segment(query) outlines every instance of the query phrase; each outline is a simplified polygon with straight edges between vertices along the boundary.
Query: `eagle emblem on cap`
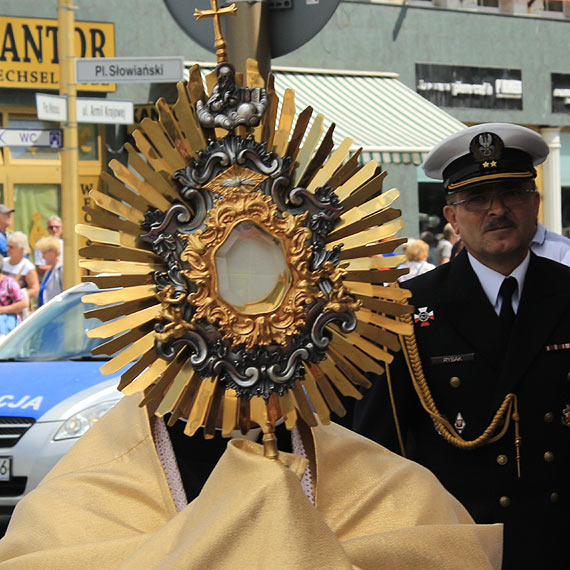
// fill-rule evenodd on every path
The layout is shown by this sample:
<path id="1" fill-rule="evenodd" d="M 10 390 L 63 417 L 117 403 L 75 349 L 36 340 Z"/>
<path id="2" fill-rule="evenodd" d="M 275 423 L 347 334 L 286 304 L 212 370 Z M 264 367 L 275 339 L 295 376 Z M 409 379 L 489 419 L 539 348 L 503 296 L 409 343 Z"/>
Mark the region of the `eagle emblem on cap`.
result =
<path id="1" fill-rule="evenodd" d="M 483 163 L 483 166 L 495 166 L 501 155 L 504 148 L 504 144 L 501 138 L 494 133 L 488 132 L 477 134 L 470 143 L 470 151 L 476 162 Z"/>

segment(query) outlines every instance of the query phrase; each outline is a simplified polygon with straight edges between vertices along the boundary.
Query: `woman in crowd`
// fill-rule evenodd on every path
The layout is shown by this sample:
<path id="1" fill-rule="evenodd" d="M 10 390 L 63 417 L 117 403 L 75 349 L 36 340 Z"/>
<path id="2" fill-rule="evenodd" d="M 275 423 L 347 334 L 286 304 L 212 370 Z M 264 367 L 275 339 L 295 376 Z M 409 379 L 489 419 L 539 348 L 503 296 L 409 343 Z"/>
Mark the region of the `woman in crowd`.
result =
<path id="1" fill-rule="evenodd" d="M 433 264 L 428 262 L 429 245 L 421 239 L 417 239 L 408 244 L 405 250 L 407 261 L 397 267 L 400 268 L 409 268 L 410 272 L 407 274 L 400 277 L 399 280 L 401 282 L 422 274 L 435 268 Z"/>
<path id="2" fill-rule="evenodd" d="M 62 278 L 63 266 L 60 258 L 61 252 L 61 248 L 59 239 L 52 236 L 41 238 L 36 244 L 36 248 L 40 250 L 48 268 L 43 276 L 38 297 L 38 305 L 41 306 L 60 293 L 63 289 L 63 282 Z"/>
<path id="3" fill-rule="evenodd" d="M 39 281 L 37 272 L 33 263 L 24 256 L 29 250 L 28 240 L 27 236 L 22 232 L 17 231 L 9 234 L 7 246 L 8 256 L 4 260 L 3 273 L 14 279 L 18 283 L 28 302 L 29 306 L 31 300 L 37 296 L 39 291 Z M 26 316 L 28 307 L 25 308 L 22 316 Z"/>
<path id="4" fill-rule="evenodd" d="M 19 315 L 23 309 L 27 306 L 27 301 L 18 284 L 14 279 L 2 273 L 4 257 L 0 256 L 0 335 L 4 335 L 11 331 L 19 323 Z"/>

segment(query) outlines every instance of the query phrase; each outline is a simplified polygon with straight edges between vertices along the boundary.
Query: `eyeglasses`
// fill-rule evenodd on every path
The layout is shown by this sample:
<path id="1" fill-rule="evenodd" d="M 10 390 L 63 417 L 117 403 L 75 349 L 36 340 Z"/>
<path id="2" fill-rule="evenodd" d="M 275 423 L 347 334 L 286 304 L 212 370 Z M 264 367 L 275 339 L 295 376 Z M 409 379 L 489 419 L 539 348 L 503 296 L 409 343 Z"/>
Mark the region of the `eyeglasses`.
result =
<path id="1" fill-rule="evenodd" d="M 484 192 L 472 195 L 465 199 L 448 203 L 454 206 L 463 205 L 468 212 L 475 213 L 481 213 L 486 212 L 490 209 L 495 198 L 499 200 L 507 209 L 518 207 L 526 203 L 529 195 L 537 192 L 531 189 L 514 189 L 500 192 Z"/>
<path id="2" fill-rule="evenodd" d="M 63 226 L 55 225 L 48 225 L 47 227 L 49 230 L 58 229 L 62 227 Z"/>

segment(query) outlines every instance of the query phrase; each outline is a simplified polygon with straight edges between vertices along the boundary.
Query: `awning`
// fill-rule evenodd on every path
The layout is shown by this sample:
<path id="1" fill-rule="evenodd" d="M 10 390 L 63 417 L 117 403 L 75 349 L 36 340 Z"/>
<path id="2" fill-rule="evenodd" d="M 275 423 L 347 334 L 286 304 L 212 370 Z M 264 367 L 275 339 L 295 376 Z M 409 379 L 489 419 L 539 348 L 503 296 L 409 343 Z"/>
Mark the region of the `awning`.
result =
<path id="1" fill-rule="evenodd" d="M 296 106 L 298 112 L 310 105 L 316 112 L 325 114 L 325 128 L 335 121 L 335 143 L 349 136 L 354 139 L 354 150 L 363 146 L 362 161 L 375 160 L 381 164 L 422 163 L 425 155 L 439 142 L 449 135 L 465 128 L 464 124 L 428 101 L 398 80 L 398 74 L 389 73 L 356 72 L 274 67 L 275 89 L 281 99 L 286 87 L 294 89 Z"/>
<path id="2" fill-rule="evenodd" d="M 347 137 L 354 139 L 353 152 L 362 147 L 361 162 L 375 160 L 380 164 L 421 164 L 426 154 L 439 142 L 448 136 L 464 128 L 464 124 L 428 101 L 398 80 L 398 75 L 394 73 L 360 72 L 297 68 L 275 66 L 271 69 L 275 77 L 275 89 L 281 101 L 286 87 L 295 90 L 295 102 L 297 114 L 310 105 L 314 110 L 313 117 L 318 113 L 323 113 L 325 120 L 324 125 L 326 130 L 332 122 L 336 123 L 333 140 L 337 144 Z M 214 64 L 199 62 L 204 71 L 214 68 Z M 187 68 L 191 66 L 191 62 L 185 62 Z"/>

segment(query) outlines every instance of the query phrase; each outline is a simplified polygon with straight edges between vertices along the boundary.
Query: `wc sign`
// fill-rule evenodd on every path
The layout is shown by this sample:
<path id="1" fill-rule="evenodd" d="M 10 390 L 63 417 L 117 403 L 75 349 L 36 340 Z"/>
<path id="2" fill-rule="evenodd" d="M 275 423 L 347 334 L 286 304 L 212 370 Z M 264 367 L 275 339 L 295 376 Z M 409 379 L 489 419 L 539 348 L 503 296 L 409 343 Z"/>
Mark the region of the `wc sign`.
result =
<path id="1" fill-rule="evenodd" d="M 62 147 L 63 138 L 62 131 L 58 129 L 48 130 L 26 129 L 0 129 L 0 147 L 45 147 L 58 148 Z"/>

